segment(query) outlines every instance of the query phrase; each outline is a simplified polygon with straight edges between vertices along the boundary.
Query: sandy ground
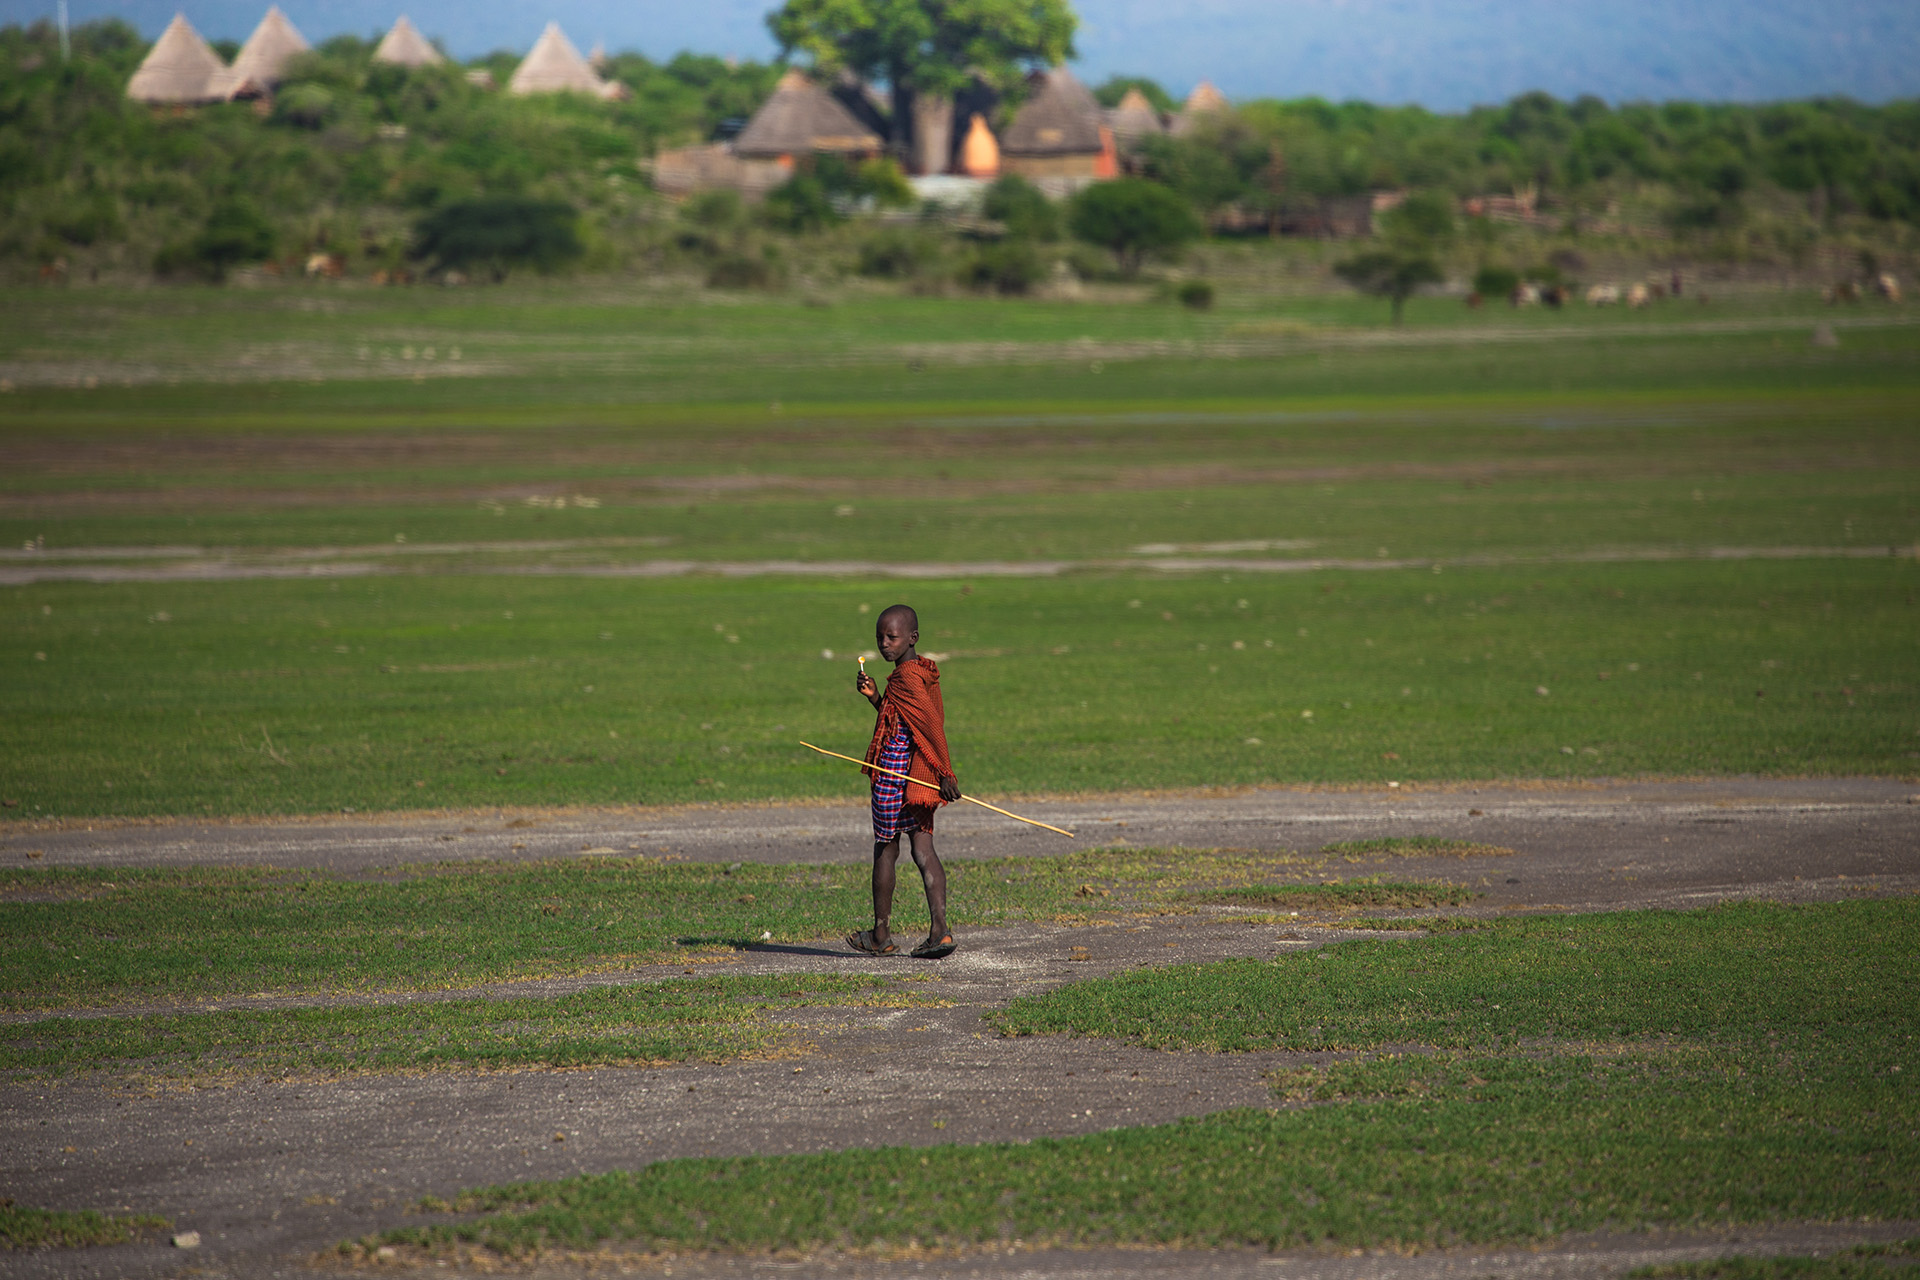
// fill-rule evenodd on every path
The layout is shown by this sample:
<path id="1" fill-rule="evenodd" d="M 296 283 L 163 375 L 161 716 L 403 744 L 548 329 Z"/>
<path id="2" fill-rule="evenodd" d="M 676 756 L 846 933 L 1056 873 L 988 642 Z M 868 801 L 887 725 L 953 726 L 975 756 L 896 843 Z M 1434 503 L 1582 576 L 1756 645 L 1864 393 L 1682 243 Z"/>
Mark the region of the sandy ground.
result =
<path id="1" fill-rule="evenodd" d="M 302 1275 L 314 1250 L 396 1223 L 419 1196 L 499 1181 L 629 1167 L 678 1156 L 1000 1140 L 1088 1132 L 1270 1102 L 1263 1074 L 1309 1054 L 1170 1054 L 1093 1041 L 997 1038 L 980 1016 L 1015 995 L 1143 964 L 1276 954 L 1338 940 L 1342 933 L 1248 923 L 1225 913 L 1073 927 L 1049 925 L 966 933 L 959 954 L 933 967 L 945 1009 L 792 1011 L 787 1018 L 807 1052 L 781 1060 L 664 1068 L 269 1081 L 148 1094 L 96 1083 L 0 1086 L 0 1189 L 30 1204 L 161 1212 L 206 1240 L 192 1255 L 154 1243 L 99 1250 L 0 1255 L 0 1273 L 23 1276 Z M 1392 861 L 1365 868 L 1484 885 L 1484 910 L 1692 906 L 1739 896 L 1801 901 L 1920 890 L 1920 789 L 1892 780 L 1737 780 L 1333 792 L 1283 790 L 1031 800 L 1032 815 L 1080 831 L 1077 843 L 1009 824 L 982 811 L 942 813 L 939 840 L 947 858 L 1046 853 L 1119 842 L 1309 850 L 1331 840 L 1384 835 L 1465 836 L 1516 849 L 1514 857 Z M 282 823 L 169 823 L 0 833 L 0 863 L 39 848 L 51 865 L 276 864 L 356 870 L 443 858 L 543 857 L 635 848 L 705 861 L 812 862 L 865 857 L 859 807 L 816 805 L 315 819 Z M 1826 1249 L 1864 1239 L 1920 1234 L 1920 1222 L 1867 1228 L 1772 1228 L 1729 1235 L 1633 1235 L 1560 1241 L 1551 1249 L 1351 1258 L 1320 1253 L 1105 1251 L 984 1254 L 954 1259 L 622 1259 L 550 1263 L 545 1275 L 628 1270 L 686 1275 L 1214 1276 L 1609 1276 L 1646 1262 L 1745 1251 Z M 716 972 L 898 972 L 912 960 L 856 958 L 825 941 L 744 951 Z M 652 968 L 619 979 L 645 982 L 680 971 Z"/>

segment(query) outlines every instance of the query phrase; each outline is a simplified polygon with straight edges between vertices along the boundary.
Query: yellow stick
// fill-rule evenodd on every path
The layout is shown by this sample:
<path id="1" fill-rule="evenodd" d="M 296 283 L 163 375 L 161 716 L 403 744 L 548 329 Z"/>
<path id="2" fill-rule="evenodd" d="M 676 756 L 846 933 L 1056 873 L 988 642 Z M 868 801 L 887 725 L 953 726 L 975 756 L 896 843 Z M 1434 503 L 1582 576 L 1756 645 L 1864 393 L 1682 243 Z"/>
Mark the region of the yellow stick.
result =
<path id="1" fill-rule="evenodd" d="M 938 787 L 899 771 L 876 765 L 869 765 L 863 760 L 823 749 L 801 740 L 800 745 L 825 755 L 861 765 L 889 775 L 905 779 L 908 783 L 938 792 Z M 1035 820 L 1026 818 L 976 798 L 962 795 L 962 799 L 1018 821 L 1046 829 L 1070 838 L 1076 838 L 1072 832 Z"/>

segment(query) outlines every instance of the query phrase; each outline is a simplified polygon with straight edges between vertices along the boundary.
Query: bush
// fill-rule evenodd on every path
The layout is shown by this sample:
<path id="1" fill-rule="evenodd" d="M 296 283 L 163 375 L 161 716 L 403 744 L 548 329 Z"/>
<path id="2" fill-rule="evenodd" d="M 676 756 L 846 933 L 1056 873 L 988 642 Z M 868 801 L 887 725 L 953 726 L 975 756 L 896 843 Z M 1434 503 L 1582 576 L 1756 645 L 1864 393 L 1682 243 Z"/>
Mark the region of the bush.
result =
<path id="1" fill-rule="evenodd" d="M 1024 239 L 1010 238 L 978 246 L 962 266 L 958 275 L 960 283 L 970 288 L 1007 295 L 1023 295 L 1045 277 L 1046 269 L 1032 243 Z"/>
<path id="2" fill-rule="evenodd" d="M 1175 292 L 1175 296 L 1182 305 L 1193 310 L 1207 310 L 1212 307 L 1215 299 L 1215 290 L 1210 282 L 1203 280 L 1191 280 L 1182 283 Z"/>
<path id="3" fill-rule="evenodd" d="M 887 279 L 907 279 L 918 275 L 939 257 L 938 244 L 928 236 L 897 228 L 886 228 L 872 235 L 860 246 L 856 270 L 863 276 Z"/>
<path id="4" fill-rule="evenodd" d="M 312 83 L 301 83 L 290 86 L 278 96 L 274 104 L 272 116 L 278 122 L 309 129 L 320 129 L 338 114 L 338 102 L 334 91 L 323 85 Z"/>
<path id="5" fill-rule="evenodd" d="M 1113 251 L 1125 276 L 1136 275 L 1146 255 L 1175 249 L 1197 237 L 1203 229 L 1190 206 L 1170 189 L 1145 180 L 1128 178 L 1092 185 L 1074 196 L 1069 213 L 1069 224 L 1075 236 Z"/>
<path id="6" fill-rule="evenodd" d="M 827 188 L 820 178 L 812 174 L 800 173 L 768 193 L 761 209 L 761 218 L 769 227 L 793 233 L 814 231 L 841 220 L 833 205 Z"/>
<path id="7" fill-rule="evenodd" d="M 776 278 L 772 266 L 764 257 L 736 251 L 722 255 L 714 262 L 708 273 L 707 286 L 714 288 L 745 289 L 770 287 Z"/>
<path id="8" fill-rule="evenodd" d="M 217 282 L 223 280 L 233 266 L 266 260 L 274 254 L 275 232 L 257 208 L 243 199 L 231 198 L 216 205 L 199 233 L 186 243 L 169 245 L 157 255 L 154 264 L 156 272 L 163 275 L 193 273 Z"/>
<path id="9" fill-rule="evenodd" d="M 722 231 L 737 228 L 744 220 L 744 205 L 738 192 L 725 189 L 717 189 L 697 193 L 689 197 L 680 210 L 681 218 L 695 226 Z"/>
<path id="10" fill-rule="evenodd" d="M 1481 267 L 1476 273 L 1472 282 L 1472 290 L 1486 298 L 1506 298 L 1512 295 L 1520 283 L 1519 273 L 1510 267 L 1488 264 Z"/>
<path id="11" fill-rule="evenodd" d="M 982 214 L 987 218 L 1002 223 L 1009 235 L 1044 241 L 1055 241 L 1060 235 L 1060 214 L 1058 208 L 1035 186 L 1017 175 L 1008 174 L 998 178 L 988 189 L 982 202 Z"/>
<path id="12" fill-rule="evenodd" d="M 581 256 L 583 249 L 578 232 L 578 215 L 569 204 L 520 196 L 496 196 L 452 202 L 425 216 L 416 226 L 413 257 L 432 260 L 438 270 L 486 271 L 496 280 L 503 279 L 510 268 L 525 265 L 547 273 Z"/>

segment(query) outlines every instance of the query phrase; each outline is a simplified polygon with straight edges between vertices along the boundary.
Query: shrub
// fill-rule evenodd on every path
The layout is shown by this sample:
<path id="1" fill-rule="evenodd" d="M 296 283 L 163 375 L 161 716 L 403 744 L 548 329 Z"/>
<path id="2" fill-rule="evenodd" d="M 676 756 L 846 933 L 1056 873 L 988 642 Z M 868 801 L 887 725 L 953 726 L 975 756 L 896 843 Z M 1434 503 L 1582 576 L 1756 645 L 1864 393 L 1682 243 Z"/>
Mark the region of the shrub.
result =
<path id="1" fill-rule="evenodd" d="M 214 207 L 201 231 L 186 243 L 169 245 L 161 250 L 154 262 L 156 273 L 168 275 L 192 272 L 217 282 L 223 280 L 232 266 L 264 260 L 272 256 L 275 245 L 274 229 L 254 205 L 238 197 L 220 202 Z"/>
<path id="2" fill-rule="evenodd" d="M 1095 184 L 1077 194 L 1070 205 L 1069 224 L 1075 236 L 1113 251 L 1125 275 L 1134 276 L 1147 255 L 1173 250 L 1197 237 L 1202 229 L 1198 219 L 1186 202 L 1168 188 L 1140 179 L 1127 179 Z"/>
<path id="3" fill-rule="evenodd" d="M 457 201 L 443 206 L 421 219 L 416 227 L 413 257 L 432 260 L 438 270 L 486 271 L 496 280 L 503 279 L 510 268 L 525 265 L 547 273 L 581 256 L 583 248 L 578 231 L 578 215 L 569 204 L 520 196 L 496 196 Z"/>
<path id="4" fill-rule="evenodd" d="M 938 245 L 927 236 L 898 228 L 885 228 L 870 237 L 860 245 L 856 270 L 863 276 L 888 279 L 907 279 L 918 275 L 939 256 Z"/>
<path id="5" fill-rule="evenodd" d="M 697 226 L 715 230 L 728 230 L 739 226 L 744 218 L 744 208 L 740 195 L 733 190 L 717 189 L 697 193 L 688 198 L 680 211 L 681 218 Z"/>
<path id="6" fill-rule="evenodd" d="M 1472 282 L 1473 291 L 1487 298 L 1506 298 L 1511 296 L 1520 283 L 1519 273 L 1510 267 L 1488 264 L 1481 267 L 1476 273 Z"/>
<path id="7" fill-rule="evenodd" d="M 1009 238 L 1001 241 L 979 245 L 962 266 L 958 276 L 960 283 L 970 288 L 1007 295 L 1023 295 L 1044 278 L 1046 269 L 1032 243 L 1024 239 Z"/>
<path id="8" fill-rule="evenodd" d="M 338 114 L 338 105 L 335 92 L 322 84 L 300 83 L 289 87 L 277 97 L 273 109 L 273 120 L 308 129 L 320 129 Z"/>
<path id="9" fill-rule="evenodd" d="M 1060 232 L 1060 214 L 1058 208 L 1035 186 L 1017 175 L 1008 174 L 999 178 L 988 188 L 982 203 L 982 215 L 1005 225 L 1007 234 L 1045 241 L 1057 240 Z"/>
<path id="10" fill-rule="evenodd" d="M 744 289 L 769 287 L 774 281 L 772 266 L 765 258 L 736 250 L 720 256 L 710 268 L 707 279 L 708 286 L 714 288 Z"/>
<path id="11" fill-rule="evenodd" d="M 1181 283 L 1174 295 L 1182 305 L 1193 310 L 1209 310 L 1215 301 L 1215 290 L 1210 282 L 1203 280 L 1192 280 Z"/>
<path id="12" fill-rule="evenodd" d="M 834 208 L 827 188 L 820 178 L 812 174 L 800 173 L 768 193 L 761 209 L 762 220 L 770 227 L 793 233 L 813 231 L 840 220 L 840 215 Z"/>

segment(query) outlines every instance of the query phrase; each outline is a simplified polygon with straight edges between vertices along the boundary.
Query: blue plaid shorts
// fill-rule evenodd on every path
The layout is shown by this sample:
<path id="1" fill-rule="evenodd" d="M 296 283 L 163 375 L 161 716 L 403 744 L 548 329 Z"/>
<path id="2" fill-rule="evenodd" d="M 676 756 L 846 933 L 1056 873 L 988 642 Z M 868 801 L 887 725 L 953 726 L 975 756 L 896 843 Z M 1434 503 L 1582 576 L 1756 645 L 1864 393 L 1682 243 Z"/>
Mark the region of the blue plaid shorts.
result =
<path id="1" fill-rule="evenodd" d="M 907 802 L 905 796 L 908 786 L 906 780 L 882 774 L 872 778 L 872 815 L 875 842 L 888 843 L 900 835 L 920 831 L 932 832 L 933 826 L 933 805 Z M 885 768 L 906 772 L 911 761 L 912 740 L 908 729 L 902 724 L 883 745 L 877 764 Z"/>

